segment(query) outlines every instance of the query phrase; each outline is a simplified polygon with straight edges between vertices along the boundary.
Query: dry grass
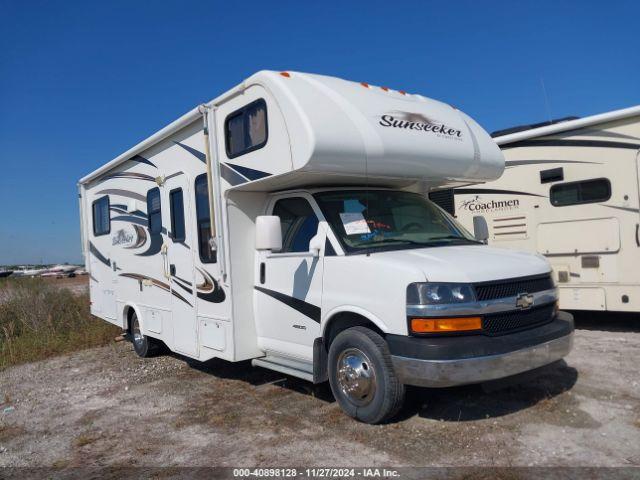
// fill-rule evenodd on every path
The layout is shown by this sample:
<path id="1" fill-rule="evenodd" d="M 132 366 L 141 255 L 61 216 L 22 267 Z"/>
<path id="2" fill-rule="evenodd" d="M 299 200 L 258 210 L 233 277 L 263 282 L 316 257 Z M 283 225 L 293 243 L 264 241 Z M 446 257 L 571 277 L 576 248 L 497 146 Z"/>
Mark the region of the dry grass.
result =
<path id="1" fill-rule="evenodd" d="M 8 279 L 0 281 L 0 369 L 13 365 L 42 359 L 52 356 L 77 350 L 106 344 L 119 334 L 120 330 L 112 325 L 91 316 L 89 310 L 89 298 L 87 294 L 75 294 L 67 289 L 58 287 L 40 279 L 26 279 Z"/>

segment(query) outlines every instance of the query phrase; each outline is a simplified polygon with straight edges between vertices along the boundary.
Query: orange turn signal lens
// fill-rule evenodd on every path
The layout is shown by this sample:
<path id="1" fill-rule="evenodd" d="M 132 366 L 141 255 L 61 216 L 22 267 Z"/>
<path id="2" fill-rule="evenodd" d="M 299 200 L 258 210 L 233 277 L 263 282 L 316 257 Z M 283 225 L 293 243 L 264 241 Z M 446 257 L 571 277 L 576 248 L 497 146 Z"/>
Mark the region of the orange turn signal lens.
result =
<path id="1" fill-rule="evenodd" d="M 280 75 L 284 77 L 288 78 L 290 77 L 290 73 L 285 71 L 281 72 L 280 71 Z"/>
<path id="2" fill-rule="evenodd" d="M 464 317 L 460 318 L 432 318 L 428 319 L 422 318 L 417 318 L 411 319 L 410 325 L 413 333 L 441 333 L 461 331 L 465 331 L 480 330 L 482 327 L 481 317 Z"/>

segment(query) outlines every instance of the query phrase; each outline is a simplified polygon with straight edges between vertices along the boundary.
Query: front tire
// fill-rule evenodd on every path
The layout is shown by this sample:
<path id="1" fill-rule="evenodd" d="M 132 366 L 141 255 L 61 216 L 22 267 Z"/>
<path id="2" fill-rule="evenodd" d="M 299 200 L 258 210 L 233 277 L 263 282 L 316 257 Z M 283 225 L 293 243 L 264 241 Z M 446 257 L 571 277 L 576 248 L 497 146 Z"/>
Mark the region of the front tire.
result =
<path id="1" fill-rule="evenodd" d="M 160 350 L 160 345 L 158 340 L 152 338 L 142 334 L 141 331 L 139 321 L 137 315 L 134 310 L 131 316 L 130 323 L 130 336 L 135 352 L 139 357 L 146 358 L 156 355 Z"/>
<path id="2" fill-rule="evenodd" d="M 365 423 L 376 424 L 390 419 L 397 414 L 403 405 L 405 393 L 404 385 L 400 382 L 395 373 L 386 341 L 377 333 L 367 328 L 358 326 L 342 331 L 332 342 L 329 351 L 329 381 L 335 398 L 345 413 Z"/>

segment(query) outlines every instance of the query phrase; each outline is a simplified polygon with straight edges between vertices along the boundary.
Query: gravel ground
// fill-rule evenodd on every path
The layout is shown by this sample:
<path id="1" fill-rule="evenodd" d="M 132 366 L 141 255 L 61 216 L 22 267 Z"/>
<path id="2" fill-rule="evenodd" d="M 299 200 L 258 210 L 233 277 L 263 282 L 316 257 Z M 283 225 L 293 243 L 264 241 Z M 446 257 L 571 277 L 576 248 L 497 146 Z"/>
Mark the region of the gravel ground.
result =
<path id="1" fill-rule="evenodd" d="M 145 360 L 136 357 L 129 343 L 119 343 L 0 371 L 0 466 L 263 466 L 496 466 L 640 466 L 640 390 L 638 370 L 640 355 L 640 320 L 636 317 L 589 316 L 579 319 L 574 350 L 566 359 L 527 381 L 487 391 L 478 385 L 440 390 L 410 389 L 407 405 L 396 422 L 378 426 L 360 424 L 343 415 L 328 389 L 248 365 L 216 361 L 191 366 L 181 357 L 167 355 Z"/>

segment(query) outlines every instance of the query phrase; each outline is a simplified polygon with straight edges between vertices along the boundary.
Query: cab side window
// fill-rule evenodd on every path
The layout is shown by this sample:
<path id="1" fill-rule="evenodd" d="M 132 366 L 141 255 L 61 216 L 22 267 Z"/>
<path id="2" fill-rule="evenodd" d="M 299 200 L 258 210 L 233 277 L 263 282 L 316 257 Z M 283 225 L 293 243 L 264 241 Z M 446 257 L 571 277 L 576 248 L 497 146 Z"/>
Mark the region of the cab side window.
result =
<path id="1" fill-rule="evenodd" d="M 317 233 L 319 221 L 307 199 L 299 198 L 289 198 L 278 200 L 273 209 L 273 215 L 280 217 L 281 222 L 283 246 L 279 253 L 301 252 L 305 252 L 309 251 L 309 245 L 310 241 Z"/>

